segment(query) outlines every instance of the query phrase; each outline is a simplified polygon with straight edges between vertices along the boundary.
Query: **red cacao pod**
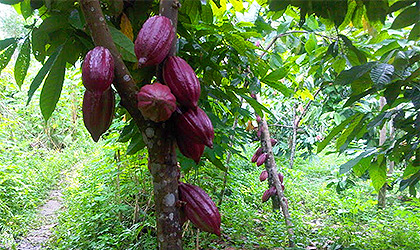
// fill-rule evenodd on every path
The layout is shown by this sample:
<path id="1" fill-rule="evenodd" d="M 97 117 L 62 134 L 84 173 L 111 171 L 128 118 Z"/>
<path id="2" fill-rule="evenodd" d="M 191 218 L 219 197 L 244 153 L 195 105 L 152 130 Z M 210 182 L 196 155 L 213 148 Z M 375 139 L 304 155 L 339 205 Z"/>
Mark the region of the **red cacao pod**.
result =
<path id="1" fill-rule="evenodd" d="M 265 191 L 262 197 L 262 202 L 266 202 L 269 198 L 276 194 L 276 190 L 275 186 L 271 186 L 270 188 Z"/>
<path id="2" fill-rule="evenodd" d="M 262 153 L 258 158 L 256 162 L 257 167 L 258 166 L 261 166 L 266 161 L 267 157 L 267 153 Z"/>
<path id="3" fill-rule="evenodd" d="M 138 60 L 138 66 L 141 67 L 157 65 L 161 63 L 165 58 L 168 54 L 171 48 L 175 35 L 174 28 L 172 25 L 171 20 L 166 17 L 162 16 L 153 16 L 146 21 L 139 32 L 137 37 L 135 41 L 134 49 Z"/>
<path id="4" fill-rule="evenodd" d="M 263 148 L 259 147 L 254 154 L 251 160 L 252 163 L 256 162 L 258 158 L 262 153 L 262 149 Z"/>
<path id="5" fill-rule="evenodd" d="M 259 178 L 261 182 L 266 180 L 268 177 L 268 173 L 265 169 L 264 171 L 262 171 Z"/>
<path id="6" fill-rule="evenodd" d="M 276 139 L 272 138 L 270 140 L 272 147 L 274 147 L 276 145 L 277 141 Z"/>
<path id="7" fill-rule="evenodd" d="M 185 183 L 179 182 L 179 196 L 181 201 L 186 202 L 184 209 L 185 214 L 188 219 L 198 228 L 203 231 L 213 233 L 219 236 L 221 235 L 220 227 L 221 223 L 221 217 L 219 212 L 215 204 L 207 194 L 200 187 Z"/>
<path id="8" fill-rule="evenodd" d="M 109 88 L 113 80 L 114 74 L 114 61 L 112 56 L 109 50 L 104 47 L 98 46 L 91 50 L 87 53 L 82 66 L 82 81 L 87 90 L 94 92 L 102 93 Z"/>
<path id="9" fill-rule="evenodd" d="M 155 83 L 151 85 L 146 85 L 141 88 L 137 95 L 138 107 L 145 118 L 149 119 L 155 122 L 160 122 L 165 121 L 169 119 L 176 108 L 176 99 L 167 86 L 159 83 Z"/>
<path id="10" fill-rule="evenodd" d="M 189 138 L 195 142 L 201 144 L 203 144 L 211 148 L 213 147 L 214 131 L 213 126 L 209 118 L 206 114 L 201 108 L 197 107 L 195 110 L 191 109 L 184 113 L 176 117 L 175 124 L 176 130 L 179 135 L 180 136 Z"/>
<path id="11" fill-rule="evenodd" d="M 181 136 L 177 134 L 176 137 L 178 147 L 181 153 L 185 156 L 192 159 L 198 164 L 203 154 L 205 145 L 203 144 L 197 143 L 190 139 L 191 138 Z"/>
<path id="12" fill-rule="evenodd" d="M 278 176 L 281 183 L 283 183 L 284 177 L 282 173 L 278 173 Z"/>
<path id="13" fill-rule="evenodd" d="M 82 108 L 84 124 L 90 133 L 94 141 L 97 142 L 102 134 L 107 131 L 107 130 L 111 124 L 114 112 L 115 101 L 113 89 L 109 88 L 101 94 L 87 90 L 85 92 L 83 100 L 83 104 Z"/>
<path id="14" fill-rule="evenodd" d="M 194 71 L 191 67 L 186 61 L 179 57 L 175 56 L 170 56 L 165 62 L 163 69 L 163 77 L 166 85 L 168 85 L 172 92 L 176 97 L 178 102 L 183 106 L 191 109 L 195 109 L 200 95 L 201 89 L 199 81 Z"/>

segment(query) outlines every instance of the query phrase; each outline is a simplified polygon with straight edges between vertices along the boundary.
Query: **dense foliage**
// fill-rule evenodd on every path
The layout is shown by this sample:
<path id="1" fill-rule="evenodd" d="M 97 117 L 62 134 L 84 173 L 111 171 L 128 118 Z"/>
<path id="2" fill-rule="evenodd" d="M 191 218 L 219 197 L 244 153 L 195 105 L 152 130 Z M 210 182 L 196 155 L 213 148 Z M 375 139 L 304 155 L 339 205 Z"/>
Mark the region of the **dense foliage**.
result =
<path id="1" fill-rule="evenodd" d="M 204 159 L 199 164 L 178 154 L 178 158 L 185 179 L 201 185 L 216 199 L 220 194 L 224 177 L 228 179 L 227 193 L 220 209 L 226 216 L 222 223 L 227 237 L 222 244 L 248 247 L 275 247 L 277 240 L 285 241 L 284 229 L 276 213 L 271 214 L 256 195 L 263 192 L 262 184 L 255 187 L 258 173 L 242 160 L 249 158 L 253 149 L 249 144 L 256 139 L 256 131 L 252 124 L 256 114 L 266 117 L 273 135 L 279 142 L 274 149 L 282 166 L 294 165 L 286 162 L 286 157 L 294 157 L 295 148 L 310 163 L 299 166 L 303 160 L 297 159 L 297 169 L 286 169 L 286 193 L 291 202 L 291 211 L 296 227 L 296 238 L 302 247 L 319 242 L 337 246 L 371 248 L 417 247 L 419 219 L 408 212 L 418 210 L 417 191 L 420 179 L 420 73 L 419 66 L 420 2 L 412 0 L 406 1 L 385 0 L 289 1 L 183 0 L 179 9 L 177 55 L 186 58 L 200 79 L 201 93 L 199 104 L 212 120 L 216 135 L 213 149 L 205 148 Z M 63 100 L 71 100 L 74 110 L 81 102 L 81 86 L 76 68 L 80 68 L 80 61 L 94 45 L 77 1 L 0 0 L 1 3 L 11 4 L 26 21 L 25 30 L 18 29 L 0 41 L 0 71 L 9 70 L 17 85 L 2 83 L 2 105 L 13 105 L 25 120 L 14 122 L 17 113 L 2 110 L 2 137 L 5 152 L 1 182 L 6 194 L 16 194 L 0 198 L 0 218 L 12 218 L 9 212 L 20 213 L 23 205 L 30 201 L 32 209 L 36 206 L 64 166 L 73 164 L 73 159 L 67 159 L 67 150 L 73 149 L 75 138 L 87 135 L 73 122 L 65 122 L 66 107 Z M 147 170 L 147 154 L 141 132 L 128 112 L 119 104 L 111 129 L 105 135 L 107 146 L 104 152 L 96 151 L 100 160 L 91 160 L 86 168 L 78 166 L 76 179 L 78 184 L 66 189 L 67 210 L 62 214 L 56 246 L 63 249 L 132 248 L 142 245 L 146 248 L 155 249 L 153 212 L 149 197 L 152 189 Z M 149 69 L 137 70 L 133 40 L 147 18 L 158 13 L 158 1 L 101 1 L 112 38 L 139 88 L 154 80 Z M 369 198 L 373 190 L 365 183 L 368 178 L 376 191 L 398 185 L 398 191 L 405 196 L 407 187 L 411 196 L 409 205 L 393 197 L 389 204 L 402 206 L 395 209 L 387 208 L 382 215 L 375 212 L 373 199 Z M 50 185 L 39 187 L 42 191 L 35 195 L 37 175 L 31 177 L 31 168 L 20 175 L 21 168 L 35 163 L 52 150 L 43 148 L 63 148 L 64 152 L 54 153 L 51 157 L 64 155 L 68 163 L 50 167 L 44 164 L 46 173 L 41 174 Z M 381 234 L 390 227 L 380 223 L 361 229 L 357 224 L 396 217 L 393 228 L 398 236 L 389 241 Z M 310 165 L 322 164 L 315 154 L 325 156 L 323 151 L 344 154 L 347 161 L 316 168 Z M 18 144 L 13 133 L 20 121 L 30 133 L 20 135 Z M 33 138 L 39 138 L 42 148 L 34 150 L 35 159 L 26 155 L 33 146 Z M 31 57 L 43 65 L 36 74 L 29 73 Z M 193 247 L 194 231 L 185 232 L 185 247 Z M 205 247 L 216 247 L 222 242 L 206 236 Z M 228 177 L 223 174 L 228 168 L 225 163 L 228 153 L 234 155 Z M 380 141 L 380 130 L 385 127 L 390 131 L 384 143 Z M 22 102 L 22 94 L 16 87 L 27 91 L 27 107 Z M 33 98 L 39 97 L 40 114 L 35 112 Z M 258 92 L 262 98 L 261 104 L 249 96 Z M 359 232 L 371 240 L 354 240 Z M 255 232 L 243 232 L 244 228 L 256 227 Z M 380 108 L 380 97 L 385 98 L 387 104 Z M 389 172 L 390 161 L 395 163 L 394 172 Z M 14 65 L 6 67 L 15 53 Z M 3 231 L 9 234 L 14 227 L 9 226 Z M 332 195 L 332 187 L 340 193 Z M 319 180 L 311 184 L 312 178 Z M 315 189 L 314 197 L 309 193 Z M 405 235 L 403 228 L 409 229 Z"/>

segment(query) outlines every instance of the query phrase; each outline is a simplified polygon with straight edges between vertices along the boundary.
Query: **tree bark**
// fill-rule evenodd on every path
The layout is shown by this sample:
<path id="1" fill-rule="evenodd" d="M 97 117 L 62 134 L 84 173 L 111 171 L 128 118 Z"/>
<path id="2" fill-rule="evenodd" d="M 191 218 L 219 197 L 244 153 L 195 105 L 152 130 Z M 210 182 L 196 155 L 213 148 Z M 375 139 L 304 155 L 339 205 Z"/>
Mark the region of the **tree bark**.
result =
<path id="1" fill-rule="evenodd" d="M 160 123 L 154 123 L 145 120 L 137 108 L 137 103 L 136 94 L 138 90 L 134 81 L 130 73 L 124 63 L 112 39 L 98 0 L 79 0 L 80 5 L 86 21 L 90 30 L 93 41 L 96 46 L 103 46 L 109 49 L 114 59 L 114 74 L 115 76 L 113 84 L 121 98 L 121 104 L 131 115 L 142 133 L 143 137 L 148 149 L 149 155 L 149 164 L 153 178 L 155 205 L 155 213 L 157 224 L 157 242 L 160 249 L 168 249 L 175 250 L 182 249 L 181 229 L 178 205 L 178 171 L 175 148 L 175 142 L 172 133 L 172 125 L 170 122 Z M 170 0 L 161 0 L 161 14 L 169 17 L 176 29 L 177 19 L 177 10 L 179 6 L 178 1 Z M 174 54 L 176 41 L 173 44 L 172 54 Z"/>
<path id="2" fill-rule="evenodd" d="M 386 204 L 386 198 L 387 182 L 385 182 L 385 183 L 381 188 L 378 193 L 378 207 L 381 208 L 385 208 Z M 379 146 L 381 146 L 385 143 L 386 139 L 386 134 L 387 130 L 386 125 L 385 123 L 384 125 L 380 131 L 379 140 Z M 379 109 L 382 110 L 385 105 L 386 101 L 387 100 L 383 97 L 380 97 L 380 105 Z"/>
<path id="3" fill-rule="evenodd" d="M 275 186 L 276 190 L 276 195 L 272 197 L 273 210 L 277 210 L 281 208 L 284 217 L 287 230 L 289 237 L 289 247 L 294 247 L 294 236 L 293 225 L 291 221 L 291 217 L 288 210 L 288 206 L 285 201 L 286 199 L 284 195 L 280 180 L 278 176 L 277 168 L 273 153 L 270 139 L 270 135 L 267 124 L 266 119 L 262 117 L 258 125 L 261 130 L 261 147 L 263 148 L 263 152 L 267 154 L 267 159 L 265 162 L 265 168 L 268 173 L 268 177 L 269 187 Z"/>

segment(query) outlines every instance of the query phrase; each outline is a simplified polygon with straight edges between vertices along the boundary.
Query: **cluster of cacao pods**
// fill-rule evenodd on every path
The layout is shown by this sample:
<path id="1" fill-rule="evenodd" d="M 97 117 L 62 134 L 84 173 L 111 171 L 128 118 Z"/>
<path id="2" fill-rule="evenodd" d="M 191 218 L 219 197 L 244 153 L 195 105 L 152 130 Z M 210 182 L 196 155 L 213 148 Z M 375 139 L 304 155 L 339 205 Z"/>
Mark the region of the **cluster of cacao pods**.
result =
<path id="1" fill-rule="evenodd" d="M 180 182 L 179 185 L 179 195 L 180 201 L 184 203 L 181 210 L 181 223 L 185 222 L 188 218 L 196 227 L 203 231 L 215 234 L 219 236 L 221 235 L 220 225 L 221 227 L 221 217 L 219 212 L 215 204 L 209 196 L 204 190 L 197 186 L 191 184 Z"/>
<path id="2" fill-rule="evenodd" d="M 82 82 L 86 89 L 84 94 L 82 110 L 84 123 L 94 141 L 97 142 L 102 134 L 107 131 L 111 124 L 114 112 L 115 100 L 114 93 L 111 87 L 114 75 L 114 63 L 113 58 L 109 50 L 101 46 L 97 46 L 86 54 L 82 67 Z"/>
<path id="3" fill-rule="evenodd" d="M 163 62 L 163 84 L 159 83 L 143 86 L 137 94 L 138 107 L 145 118 L 157 122 L 162 122 L 168 120 L 174 112 L 175 134 L 179 150 L 185 156 L 192 159 L 198 164 L 206 146 L 213 148 L 214 131 L 213 126 L 207 114 L 197 105 L 201 90 L 200 83 L 194 71 L 188 63 L 183 59 L 177 56 L 168 56 L 171 49 L 176 34 L 170 19 L 163 16 L 153 16 L 146 21 L 139 32 L 135 42 L 135 53 L 137 57 L 139 67 L 156 66 Z"/>

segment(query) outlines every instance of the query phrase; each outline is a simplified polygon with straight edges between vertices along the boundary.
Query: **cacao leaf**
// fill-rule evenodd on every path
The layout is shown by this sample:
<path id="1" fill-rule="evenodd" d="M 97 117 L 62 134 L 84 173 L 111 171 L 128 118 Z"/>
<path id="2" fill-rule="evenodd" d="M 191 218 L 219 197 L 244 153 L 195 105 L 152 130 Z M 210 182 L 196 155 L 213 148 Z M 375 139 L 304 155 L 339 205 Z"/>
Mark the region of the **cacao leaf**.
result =
<path id="1" fill-rule="evenodd" d="M 348 70 L 342 71 L 337 77 L 334 82 L 334 84 L 343 85 L 347 85 L 358 79 L 371 70 L 377 63 L 375 62 L 369 62 L 369 63 L 362 65 L 353 67 Z"/>
<path id="2" fill-rule="evenodd" d="M 25 78 L 29 67 L 30 61 L 30 41 L 29 36 L 24 42 L 22 46 L 19 54 L 16 61 L 14 71 L 14 75 L 16 82 L 20 88 L 23 83 Z"/>
<path id="3" fill-rule="evenodd" d="M 4 50 L 6 48 L 10 45 L 16 42 L 16 38 L 6 38 L 8 39 L 1 40 L 0 43 L 0 51 Z"/>
<path id="4" fill-rule="evenodd" d="M 2 71 L 8 64 L 17 46 L 17 43 L 14 43 L 8 47 L 4 52 L 0 54 L 0 74 Z"/>
<path id="5" fill-rule="evenodd" d="M 24 0 L 0 0 L 0 2 L 1 4 L 14 5 L 23 1 Z"/>
<path id="6" fill-rule="evenodd" d="M 77 9 L 73 9 L 75 10 L 72 10 L 68 18 L 68 21 L 70 25 L 77 29 L 82 30 L 83 30 L 84 25 L 85 23 L 84 16 L 80 14 L 78 10 Z"/>
<path id="7" fill-rule="evenodd" d="M 48 120 L 51 116 L 55 108 L 61 94 L 65 73 L 66 62 L 64 57 L 61 56 L 57 58 L 52 66 L 50 71 L 45 81 L 41 92 L 40 99 L 40 104 L 41 112 L 45 120 Z"/>
<path id="8" fill-rule="evenodd" d="M 26 19 L 32 15 L 33 11 L 33 10 L 30 4 L 31 1 L 29 0 L 25 0 L 20 3 L 20 7 L 22 15 L 24 18 L 25 19 Z"/>
<path id="9" fill-rule="evenodd" d="M 360 161 L 365 158 L 373 155 L 378 152 L 376 148 L 370 148 L 366 150 L 353 159 L 343 164 L 339 167 L 340 171 L 339 170 L 340 174 L 343 174 L 349 171 L 353 167 Z"/>
<path id="10" fill-rule="evenodd" d="M 386 182 L 386 172 L 387 168 L 386 167 L 386 160 L 383 155 L 379 155 L 376 161 L 372 163 L 371 164 L 368 170 L 369 171 L 369 175 L 372 181 L 372 185 L 378 192 Z"/>
<path id="11" fill-rule="evenodd" d="M 121 54 L 123 60 L 130 62 L 137 62 L 137 60 L 136 56 L 134 52 L 134 44 L 127 36 L 117 29 L 111 25 L 108 25 L 111 35 L 113 40 L 117 46 L 118 49 Z"/>
<path id="12" fill-rule="evenodd" d="M 121 132 L 117 141 L 119 142 L 123 142 L 124 143 L 129 141 L 133 136 L 133 134 L 140 132 L 135 124 L 135 122 L 133 118 L 129 123 L 130 124 L 125 125 Z"/>
<path id="13" fill-rule="evenodd" d="M 370 75 L 371 78 L 374 83 L 380 85 L 385 85 L 391 82 L 391 79 L 393 75 L 394 71 L 394 66 L 389 64 L 383 63 L 377 65 L 371 70 Z"/>
<path id="14" fill-rule="evenodd" d="M 35 77 L 32 82 L 28 91 L 28 98 L 26 106 L 27 105 L 28 105 L 32 98 L 35 92 L 41 84 L 44 79 L 46 75 L 50 70 L 52 66 L 55 62 L 57 58 L 60 54 L 63 47 L 61 44 L 56 50 L 48 59 L 41 69 L 40 69 Z"/>
<path id="15" fill-rule="evenodd" d="M 141 133 L 138 132 L 134 134 L 127 148 L 126 154 L 128 155 L 132 155 L 136 153 L 140 150 L 144 148 L 146 145 L 144 142 L 143 138 Z"/>
<path id="16" fill-rule="evenodd" d="M 411 6 L 402 11 L 395 19 L 391 26 L 391 29 L 400 29 L 406 27 L 415 23 L 419 20 L 420 14 L 420 10 L 419 12 L 418 6 Z"/>
<path id="17" fill-rule="evenodd" d="M 409 35 L 408 40 L 413 40 L 415 41 L 419 39 L 420 37 L 420 21 L 416 23 L 412 29 Z"/>

